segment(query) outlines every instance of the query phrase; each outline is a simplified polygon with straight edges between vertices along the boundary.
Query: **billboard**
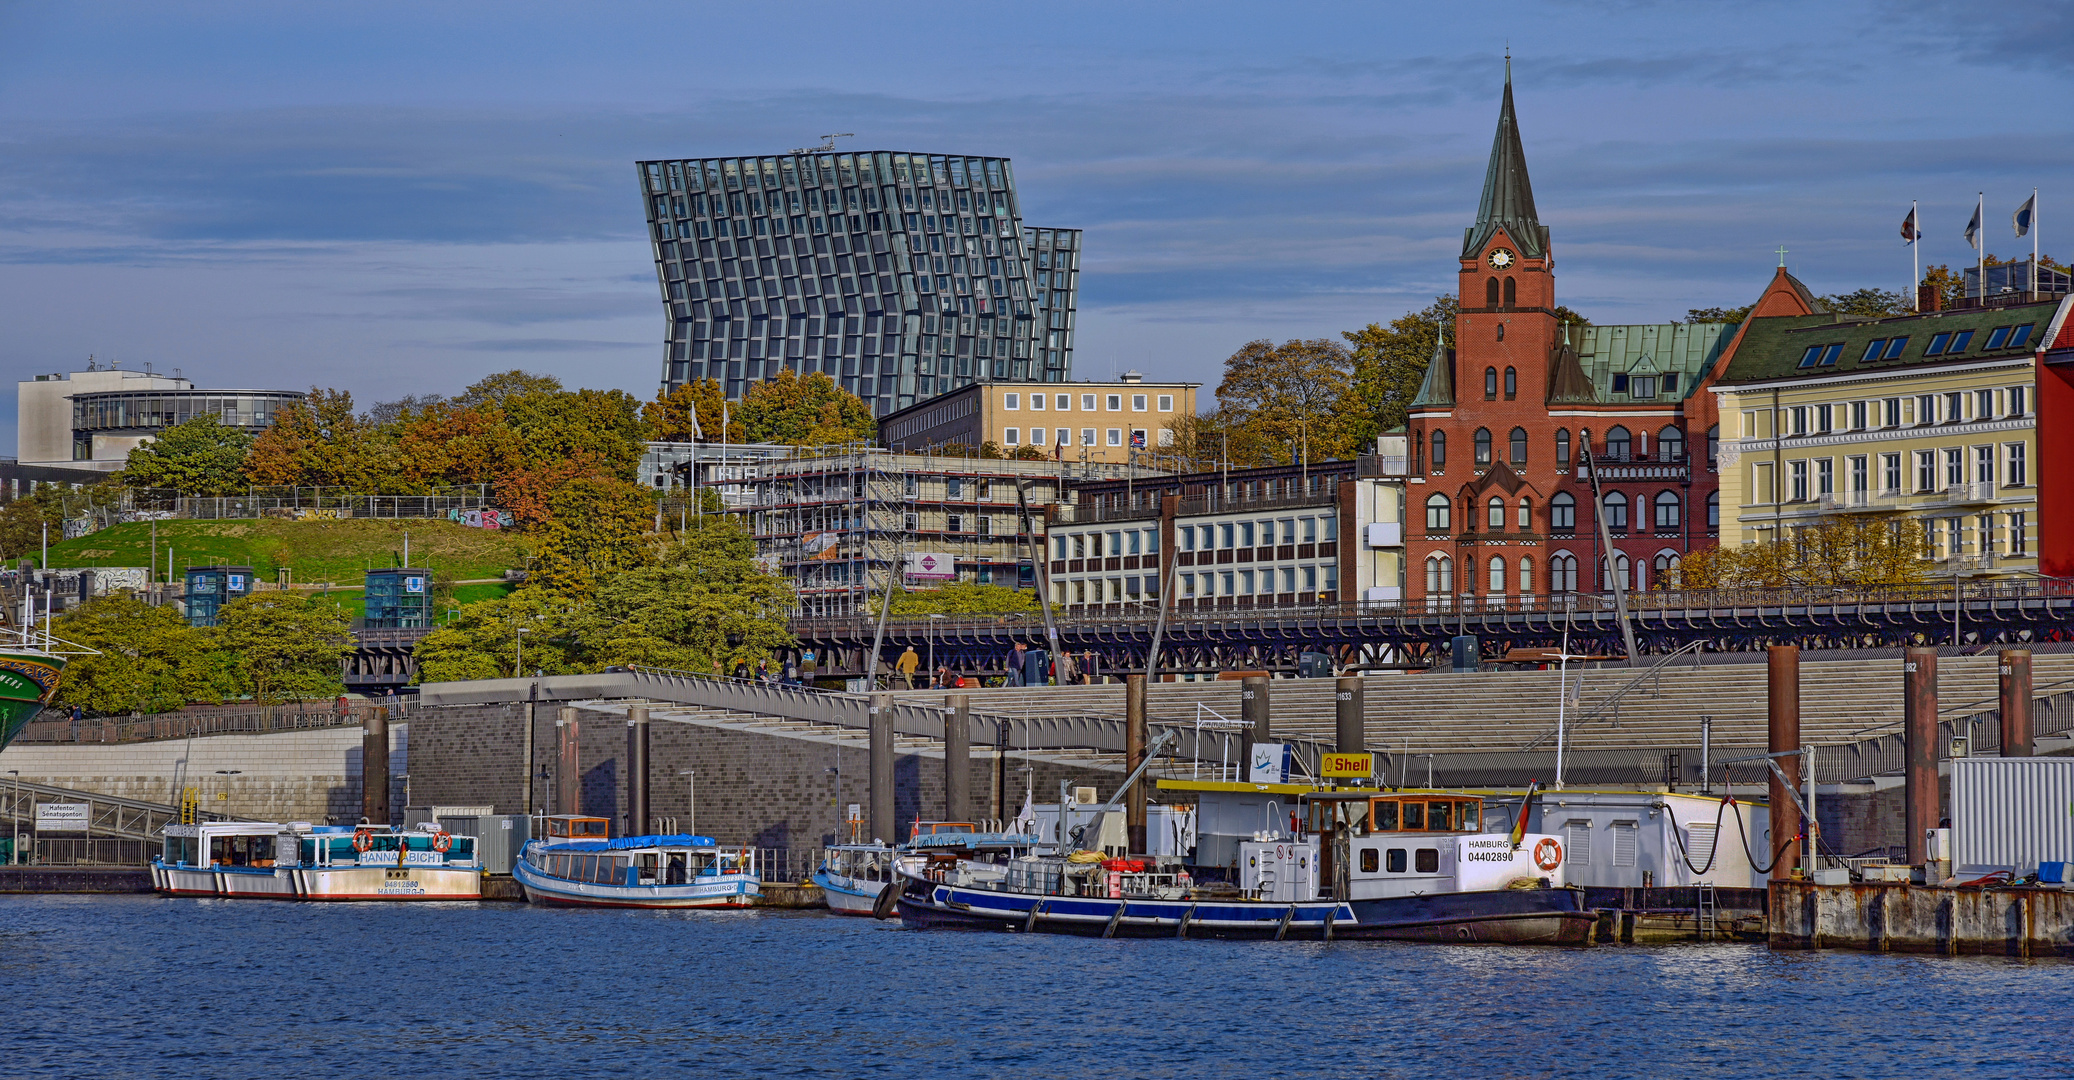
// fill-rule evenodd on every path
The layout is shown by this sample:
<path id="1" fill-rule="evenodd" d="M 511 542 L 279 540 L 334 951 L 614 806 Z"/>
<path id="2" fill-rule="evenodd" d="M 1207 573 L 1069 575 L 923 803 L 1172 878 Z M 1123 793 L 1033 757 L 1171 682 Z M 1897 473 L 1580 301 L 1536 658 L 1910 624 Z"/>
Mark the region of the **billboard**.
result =
<path id="1" fill-rule="evenodd" d="M 836 561 L 840 558 L 839 544 L 841 533 L 834 531 L 807 533 L 802 540 L 802 557 L 811 560 Z"/>
<path id="2" fill-rule="evenodd" d="M 952 580 L 956 576 L 954 559 L 950 554 L 929 552 L 913 552 L 906 555 L 905 574 L 909 580 Z"/>

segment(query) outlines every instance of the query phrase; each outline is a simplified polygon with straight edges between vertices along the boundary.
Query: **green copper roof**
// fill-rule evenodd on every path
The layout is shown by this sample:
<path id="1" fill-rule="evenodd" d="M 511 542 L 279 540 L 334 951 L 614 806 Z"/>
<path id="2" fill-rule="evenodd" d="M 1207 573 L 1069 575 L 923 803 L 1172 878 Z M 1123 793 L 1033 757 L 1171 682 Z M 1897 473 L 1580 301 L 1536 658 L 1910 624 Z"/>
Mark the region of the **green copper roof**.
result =
<path id="1" fill-rule="evenodd" d="M 1718 383 L 1725 385 L 1881 371 L 2025 355 L 2035 350 L 2055 310 L 2056 301 L 2000 308 L 1972 309 L 1867 320 L 1829 314 L 1753 320 L 1735 357 Z M 1875 356 L 1871 348 L 1874 341 L 1882 343 Z M 1925 355 L 1935 345 L 1941 354 Z M 1822 347 L 1820 354 L 1809 354 L 1816 345 Z"/>
<path id="2" fill-rule="evenodd" d="M 1519 247 L 1522 256 L 1536 259 L 1547 253 L 1547 231 L 1538 221 L 1515 113 L 1508 58 L 1500 114 L 1475 225 L 1466 230 L 1463 257 L 1476 257 L 1493 233 L 1502 227 Z"/>
<path id="3" fill-rule="evenodd" d="M 1419 390 L 1412 402 L 1412 406 L 1430 406 L 1451 407 L 1455 402 L 1451 366 L 1446 352 L 1444 335 L 1436 338 L 1436 347 Z"/>
<path id="4" fill-rule="evenodd" d="M 1739 324 L 1728 323 L 1656 324 L 1573 327 L 1571 335 L 1581 368 L 1596 389 L 1598 402 L 1614 403 L 1650 400 L 1675 401 L 1688 397 L 1717 362 Z M 1633 376 L 1658 376 L 1657 393 L 1652 397 L 1634 397 Z M 1677 374 L 1676 387 L 1665 387 L 1662 375 Z M 1615 375 L 1627 376 L 1621 389 L 1615 390 Z"/>

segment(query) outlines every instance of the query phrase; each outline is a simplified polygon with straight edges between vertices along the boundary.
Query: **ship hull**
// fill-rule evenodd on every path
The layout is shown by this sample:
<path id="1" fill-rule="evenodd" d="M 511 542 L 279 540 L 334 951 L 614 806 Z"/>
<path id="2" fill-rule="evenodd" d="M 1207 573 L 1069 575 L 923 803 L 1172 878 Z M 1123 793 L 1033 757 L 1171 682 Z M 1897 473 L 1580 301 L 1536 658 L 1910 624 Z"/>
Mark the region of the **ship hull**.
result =
<path id="1" fill-rule="evenodd" d="M 829 910 L 837 915 L 869 917 L 873 915 L 879 891 L 887 887 L 885 882 L 858 882 L 854 879 L 828 874 L 825 870 L 813 874 L 812 881 L 821 887 Z"/>
<path id="2" fill-rule="evenodd" d="M 523 860 L 514 865 L 513 876 L 521 885 L 530 902 L 554 906 L 630 908 L 733 908 L 754 906 L 760 893 L 759 881 L 747 875 L 731 874 L 680 885 L 650 885 L 622 886 L 570 880 L 543 874 Z"/>
<path id="3" fill-rule="evenodd" d="M 4 748 L 25 726 L 39 715 L 55 693 L 66 662 L 63 657 L 35 650 L 17 649 L 0 650 L 0 748 Z"/>

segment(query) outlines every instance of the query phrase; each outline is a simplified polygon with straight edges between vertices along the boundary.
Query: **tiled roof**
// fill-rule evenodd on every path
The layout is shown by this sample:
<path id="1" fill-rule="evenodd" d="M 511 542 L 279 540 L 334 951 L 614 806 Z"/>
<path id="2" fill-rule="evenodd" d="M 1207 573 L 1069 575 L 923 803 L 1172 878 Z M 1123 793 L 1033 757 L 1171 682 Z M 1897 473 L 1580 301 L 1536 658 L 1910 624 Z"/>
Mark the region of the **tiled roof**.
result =
<path id="1" fill-rule="evenodd" d="M 1998 308 L 1974 309 L 1870 319 L 1827 314 L 1754 320 L 1719 384 L 1726 385 L 1911 368 L 2029 354 L 2037 348 L 2056 307 L 2056 301 Z M 1947 350 L 1936 356 L 1925 355 L 1940 335 L 1948 335 L 1941 344 Z M 1986 347 L 2000 327 L 2010 330 L 1992 351 Z M 1959 336 L 1970 331 L 1972 336 L 1959 349 L 1951 349 Z M 1876 359 L 1869 354 L 1874 341 L 1883 342 Z M 1821 345 L 1824 352 L 1810 360 L 1809 349 Z M 1896 339 L 1906 339 L 1893 358 Z M 1832 359 L 1828 346 L 1838 346 Z M 2029 326 L 2027 334 L 2015 332 Z"/>

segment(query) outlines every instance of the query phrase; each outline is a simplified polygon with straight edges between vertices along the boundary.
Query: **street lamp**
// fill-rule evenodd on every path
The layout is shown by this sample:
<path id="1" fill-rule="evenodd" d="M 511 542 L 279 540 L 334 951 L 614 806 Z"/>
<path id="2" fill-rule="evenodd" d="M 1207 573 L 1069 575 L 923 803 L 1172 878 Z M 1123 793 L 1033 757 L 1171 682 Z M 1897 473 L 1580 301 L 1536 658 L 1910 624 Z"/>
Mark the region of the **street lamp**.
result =
<path id="1" fill-rule="evenodd" d="M 228 797 L 227 785 L 229 780 L 219 781 L 219 801 L 227 801 Z M 233 776 L 241 774 L 241 770 L 215 770 L 216 774 L 227 778 Z"/>
<path id="2" fill-rule="evenodd" d="M 945 614 L 937 613 L 929 614 L 930 624 L 930 637 L 928 645 L 929 651 L 929 662 L 931 682 L 935 682 L 937 670 L 934 660 L 934 642 L 937 632 L 935 621 L 947 618 Z"/>
<path id="3" fill-rule="evenodd" d="M 687 816 L 687 834 L 696 835 L 695 816 L 695 770 L 680 770 L 676 775 L 688 777 L 688 798 L 689 808 Z"/>

